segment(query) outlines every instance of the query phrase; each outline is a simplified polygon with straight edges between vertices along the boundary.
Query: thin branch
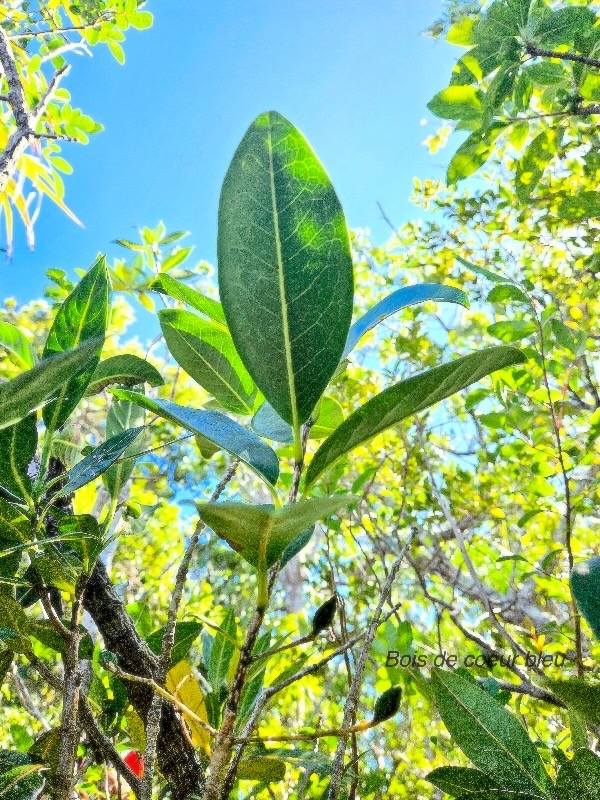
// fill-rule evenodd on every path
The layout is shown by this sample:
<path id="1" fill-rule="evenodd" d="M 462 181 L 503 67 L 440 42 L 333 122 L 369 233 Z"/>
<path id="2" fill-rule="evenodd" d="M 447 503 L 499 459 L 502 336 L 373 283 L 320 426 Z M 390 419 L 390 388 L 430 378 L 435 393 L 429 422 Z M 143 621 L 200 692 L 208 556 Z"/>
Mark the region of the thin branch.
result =
<path id="1" fill-rule="evenodd" d="M 60 28 L 52 28 L 48 30 L 34 31 L 27 31 L 20 33 L 13 33 L 7 38 L 14 39 L 18 39 L 60 35 L 92 29 L 107 21 L 111 21 L 111 16 L 108 14 L 103 14 L 94 21 L 80 26 L 68 26 Z"/>
<path id="2" fill-rule="evenodd" d="M 385 583 L 380 593 L 379 601 L 370 622 L 360 650 L 351 685 L 345 703 L 342 726 L 343 730 L 351 727 L 351 722 L 358 706 L 364 672 L 369 651 L 378 628 L 383 608 L 391 594 L 394 582 L 403 562 L 405 556 L 415 535 L 416 531 L 412 529 L 399 554 L 392 565 Z M 344 769 L 344 758 L 347 736 L 343 735 L 339 740 L 331 771 L 331 778 L 328 796 L 329 800 L 337 800 L 340 789 L 340 784 Z"/>
<path id="3" fill-rule="evenodd" d="M 178 569 L 170 605 L 166 627 L 163 635 L 157 673 L 157 680 L 160 685 L 164 684 L 171 660 L 175 639 L 177 617 L 191 561 L 201 534 L 206 526 L 199 520 Z M 144 760 L 145 770 L 142 782 L 141 800 L 151 800 L 154 766 L 160 723 L 162 701 L 159 693 L 154 693 L 146 724 L 146 744 Z M 219 497 L 236 473 L 239 463 L 239 459 L 235 459 L 212 494 L 209 502 L 215 502 Z"/>
<path id="4" fill-rule="evenodd" d="M 568 52 L 561 52 L 538 47 L 530 42 L 526 42 L 525 45 L 526 52 L 530 55 L 538 57 L 546 57 L 569 61 L 600 69 L 600 60 L 581 55 L 576 53 Z"/>
<path id="5" fill-rule="evenodd" d="M 49 731 L 51 727 L 42 713 L 33 700 L 25 683 L 20 676 L 17 665 L 14 663 L 11 673 L 11 677 L 22 705 L 29 714 L 40 722 L 45 731 Z"/>

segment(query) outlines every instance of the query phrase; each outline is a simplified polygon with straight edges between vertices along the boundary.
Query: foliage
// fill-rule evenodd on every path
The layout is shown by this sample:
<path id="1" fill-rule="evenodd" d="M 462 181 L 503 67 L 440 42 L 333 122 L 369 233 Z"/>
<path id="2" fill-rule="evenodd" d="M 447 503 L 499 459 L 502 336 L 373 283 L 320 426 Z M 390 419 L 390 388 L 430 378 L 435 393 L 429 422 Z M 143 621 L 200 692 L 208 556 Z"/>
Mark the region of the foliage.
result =
<path id="1" fill-rule="evenodd" d="M 0 13 L 0 61 L 2 77 L 0 84 L 0 212 L 4 218 L 6 249 L 11 255 L 15 211 L 25 226 L 29 243 L 34 242 L 34 225 L 45 196 L 77 222 L 77 218 L 65 204 L 62 174 L 70 174 L 71 166 L 62 153 L 62 144 L 68 142 L 86 144 L 90 136 L 102 130 L 102 126 L 73 105 L 69 91 L 61 84 L 70 70 L 70 59 L 74 56 L 91 53 L 91 48 L 104 44 L 119 63 L 124 63 L 125 55 L 121 44 L 129 27 L 144 29 L 152 25 L 152 14 L 144 10 L 145 0 L 51 0 L 47 2 L 26 2 L 22 0 L 6 0 Z"/>

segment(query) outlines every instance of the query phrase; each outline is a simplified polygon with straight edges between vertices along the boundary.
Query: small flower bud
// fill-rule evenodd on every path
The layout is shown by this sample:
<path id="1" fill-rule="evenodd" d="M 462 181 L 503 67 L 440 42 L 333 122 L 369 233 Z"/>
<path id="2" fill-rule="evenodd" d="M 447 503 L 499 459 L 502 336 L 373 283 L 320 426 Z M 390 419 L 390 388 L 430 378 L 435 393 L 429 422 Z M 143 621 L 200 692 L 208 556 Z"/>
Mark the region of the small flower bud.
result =
<path id="1" fill-rule="evenodd" d="M 373 719 L 373 723 L 377 724 L 393 717 L 398 711 L 402 695 L 402 689 L 398 686 L 394 686 L 387 690 L 379 696 L 375 704 Z"/>
<path id="2" fill-rule="evenodd" d="M 312 635 L 315 636 L 332 625 L 335 616 L 337 605 L 337 598 L 335 595 L 319 607 L 315 613 L 312 622 Z"/>

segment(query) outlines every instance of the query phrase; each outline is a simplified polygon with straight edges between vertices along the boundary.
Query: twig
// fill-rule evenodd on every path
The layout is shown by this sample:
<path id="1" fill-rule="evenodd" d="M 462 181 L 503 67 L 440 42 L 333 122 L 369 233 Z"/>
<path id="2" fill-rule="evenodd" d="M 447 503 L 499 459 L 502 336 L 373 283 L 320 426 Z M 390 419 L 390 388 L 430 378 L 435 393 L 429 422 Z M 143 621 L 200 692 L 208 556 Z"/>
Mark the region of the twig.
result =
<path id="1" fill-rule="evenodd" d="M 27 712 L 41 723 L 42 727 L 47 731 L 51 729 L 51 727 L 42 713 L 36 705 L 19 673 L 17 665 L 14 664 L 11 672 L 11 676 L 18 694 L 20 701 Z"/>
<path id="2" fill-rule="evenodd" d="M 163 635 L 157 673 L 157 682 L 161 685 L 165 683 L 175 641 L 176 626 L 177 616 L 190 564 L 200 536 L 206 525 L 199 520 L 178 569 L 170 605 L 166 627 Z M 145 769 L 141 789 L 141 800 L 151 800 L 155 756 L 159 731 L 162 701 L 159 693 L 155 692 L 148 715 L 146 723 L 146 745 L 144 757 Z M 216 501 L 234 476 L 239 464 L 239 459 L 235 459 L 212 494 L 210 500 L 212 502 Z"/>
<path id="3" fill-rule="evenodd" d="M 372 616 L 360 650 L 351 685 L 345 703 L 342 729 L 349 728 L 359 703 L 361 687 L 368 654 L 372 643 L 378 629 L 383 607 L 390 596 L 394 582 L 410 545 L 415 535 L 416 531 L 412 529 L 398 556 L 393 563 L 381 592 L 377 606 Z M 347 735 L 342 735 L 338 743 L 331 770 L 331 778 L 328 795 L 328 800 L 337 800 L 339 795 L 341 779 L 344 771 L 344 757 L 346 746 Z"/>
<path id="4" fill-rule="evenodd" d="M 582 64 L 600 69 L 600 60 L 581 55 L 576 53 L 568 52 L 561 52 L 539 47 L 527 41 L 525 45 L 526 52 L 530 55 L 538 57 L 546 57 L 569 61 Z"/>

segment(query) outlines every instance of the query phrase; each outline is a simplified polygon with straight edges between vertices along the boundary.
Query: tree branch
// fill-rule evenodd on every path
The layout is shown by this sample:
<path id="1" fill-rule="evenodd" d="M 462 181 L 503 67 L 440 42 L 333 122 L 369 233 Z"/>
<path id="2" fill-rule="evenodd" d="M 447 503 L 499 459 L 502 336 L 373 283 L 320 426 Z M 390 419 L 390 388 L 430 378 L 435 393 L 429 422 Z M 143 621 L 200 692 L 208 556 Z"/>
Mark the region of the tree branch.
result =
<path id="1" fill-rule="evenodd" d="M 576 53 L 568 52 L 562 52 L 541 48 L 527 41 L 525 45 L 526 52 L 530 55 L 537 57 L 546 57 L 569 61 L 582 64 L 599 69 L 600 69 L 600 60 L 581 55 Z"/>

